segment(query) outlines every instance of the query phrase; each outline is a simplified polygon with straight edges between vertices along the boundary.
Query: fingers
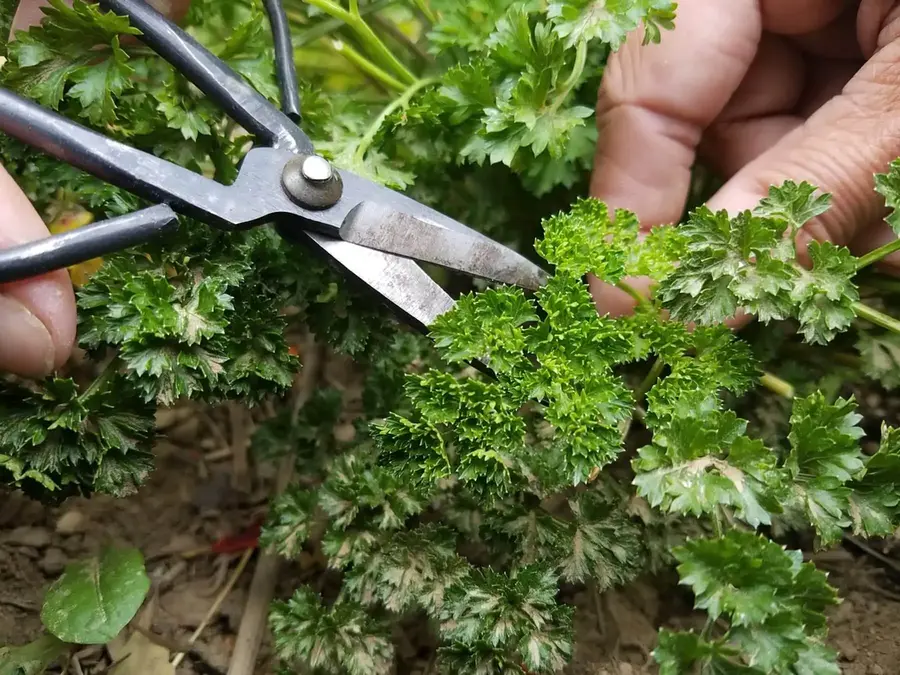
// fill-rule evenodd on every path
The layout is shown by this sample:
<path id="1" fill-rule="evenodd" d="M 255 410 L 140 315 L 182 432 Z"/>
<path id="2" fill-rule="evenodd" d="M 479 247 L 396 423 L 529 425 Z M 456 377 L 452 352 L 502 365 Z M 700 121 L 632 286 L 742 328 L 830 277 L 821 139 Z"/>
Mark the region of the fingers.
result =
<path id="1" fill-rule="evenodd" d="M 61 270 L 28 281 L 2 285 L 0 292 L 0 370 L 28 377 L 41 377 L 62 366 L 71 354 L 76 332 L 76 311 L 74 295 L 67 271 Z M 39 215 L 9 175 L 0 168 L 0 249 L 46 237 L 49 233 Z"/>
<path id="2" fill-rule="evenodd" d="M 755 55 L 761 32 L 761 24 L 756 2 L 752 0 L 731 0 L 727 3 L 687 0 L 680 4 L 675 30 L 665 33 L 660 44 L 643 46 L 641 34 L 632 34 L 618 53 L 611 57 L 605 73 L 598 104 L 598 123 L 600 134 L 591 189 L 592 195 L 607 202 L 613 207 L 630 209 L 637 214 L 644 227 L 676 221 L 680 216 L 690 183 L 691 169 L 702 132 L 721 112 L 742 80 Z"/>
<path id="3" fill-rule="evenodd" d="M 719 115 L 742 80 L 755 55 L 762 28 L 755 0 L 730 0 L 726 3 L 697 0 L 682 0 L 675 29 L 665 34 L 660 44 L 643 46 L 641 34 L 632 34 L 620 50 L 609 59 L 598 101 L 599 138 L 590 193 L 615 208 L 626 208 L 636 213 L 643 228 L 676 222 L 681 216 L 691 181 L 691 171 L 703 130 Z M 592 279 L 590 284 L 599 310 L 614 316 L 632 312 L 635 302 L 628 294 Z M 646 295 L 650 284 L 649 279 L 630 279 L 626 281 Z"/>
<path id="4" fill-rule="evenodd" d="M 11 36 L 17 31 L 27 29 L 29 26 L 39 24 L 44 15 L 41 8 L 49 4 L 47 0 L 21 0 L 13 19 L 11 27 Z M 67 4 L 71 4 L 71 0 L 66 0 Z"/>

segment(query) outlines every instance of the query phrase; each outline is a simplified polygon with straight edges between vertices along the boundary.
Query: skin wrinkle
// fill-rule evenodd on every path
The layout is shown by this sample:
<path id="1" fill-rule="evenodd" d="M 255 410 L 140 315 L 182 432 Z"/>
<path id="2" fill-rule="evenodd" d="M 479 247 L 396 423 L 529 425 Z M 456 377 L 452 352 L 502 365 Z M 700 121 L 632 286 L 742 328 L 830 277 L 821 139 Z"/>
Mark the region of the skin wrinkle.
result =
<path id="1" fill-rule="evenodd" d="M 611 57 L 598 105 L 599 127 L 617 140 L 600 139 L 591 194 L 612 206 L 635 210 L 645 227 L 677 220 L 690 184 L 681 177 L 693 164 L 694 154 L 709 159 L 727 182 L 707 204 L 733 212 L 754 206 L 775 185 L 787 180 L 808 181 L 834 196 L 830 212 L 810 223 L 799 241 L 801 253 L 811 237 L 848 245 L 857 256 L 872 250 L 875 236 L 885 244 L 884 204 L 873 188 L 872 175 L 886 171 L 888 163 L 900 154 L 900 12 L 900 0 L 760 0 L 756 3 L 720 3 L 713 0 L 682 0 L 674 32 L 665 34 L 662 44 L 641 49 L 629 43 Z M 704 132 L 698 142 L 675 154 L 672 150 L 671 120 L 693 120 Z M 646 107 L 652 99 L 655 117 L 619 114 L 623 104 Z M 615 291 L 595 283 L 601 312 L 622 310 L 605 302 Z M 659 173 L 648 168 L 662 164 L 670 166 L 668 178 L 657 180 Z M 669 162 L 688 160 L 673 170 Z M 774 58 L 780 49 L 786 58 Z M 643 183 L 634 177 L 651 177 Z"/>

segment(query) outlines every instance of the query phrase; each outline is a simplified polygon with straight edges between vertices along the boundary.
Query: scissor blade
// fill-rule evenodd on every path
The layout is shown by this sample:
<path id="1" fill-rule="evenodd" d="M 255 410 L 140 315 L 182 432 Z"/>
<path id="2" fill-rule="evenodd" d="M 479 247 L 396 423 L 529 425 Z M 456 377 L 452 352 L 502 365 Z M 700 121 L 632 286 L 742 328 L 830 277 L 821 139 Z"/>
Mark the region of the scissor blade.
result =
<path id="1" fill-rule="evenodd" d="M 548 277 L 545 271 L 518 253 L 486 237 L 463 231 L 449 229 L 435 222 L 431 222 L 371 201 L 363 201 L 348 213 L 340 229 L 340 236 L 345 241 L 369 248 L 437 265 L 486 279 L 534 290 L 545 284 Z"/>
<path id="2" fill-rule="evenodd" d="M 427 273 L 412 260 L 357 245 L 310 231 L 303 231 L 304 235 L 328 254 L 348 272 L 370 287 L 397 313 L 409 324 L 418 330 L 426 332 L 437 317 L 454 307 L 455 302 Z"/>

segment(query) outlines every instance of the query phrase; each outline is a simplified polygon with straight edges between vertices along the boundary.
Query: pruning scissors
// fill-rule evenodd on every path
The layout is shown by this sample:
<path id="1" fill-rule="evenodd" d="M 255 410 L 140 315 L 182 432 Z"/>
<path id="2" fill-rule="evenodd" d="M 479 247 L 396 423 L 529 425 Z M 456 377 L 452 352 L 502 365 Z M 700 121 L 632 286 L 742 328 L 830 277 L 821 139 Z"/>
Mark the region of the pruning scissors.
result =
<path id="1" fill-rule="evenodd" d="M 0 283 L 16 281 L 73 265 L 145 242 L 174 226 L 179 213 L 218 228 L 237 230 L 271 222 L 286 240 L 312 245 L 346 273 L 366 284 L 406 323 L 423 331 L 456 303 L 415 261 L 430 263 L 478 277 L 534 290 L 547 280 L 545 271 L 513 250 L 452 219 L 397 192 L 337 168 L 315 152 L 311 139 L 300 129 L 300 103 L 289 30 L 281 0 L 264 0 L 273 34 L 282 111 L 272 105 L 233 70 L 143 0 L 99 0 L 102 7 L 127 18 L 143 34 L 139 38 L 184 75 L 256 139 L 254 145 L 243 158 L 235 181 L 229 186 L 96 133 L 10 91 L 0 88 L 0 131 L 103 180 L 158 205 L 0 252 Z"/>

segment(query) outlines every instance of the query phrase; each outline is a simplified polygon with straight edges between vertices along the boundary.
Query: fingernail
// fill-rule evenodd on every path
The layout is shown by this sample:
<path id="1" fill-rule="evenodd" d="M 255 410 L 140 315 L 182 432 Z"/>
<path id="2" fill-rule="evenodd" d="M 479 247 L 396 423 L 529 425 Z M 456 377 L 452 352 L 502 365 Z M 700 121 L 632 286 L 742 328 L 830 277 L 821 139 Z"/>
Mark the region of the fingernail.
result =
<path id="1" fill-rule="evenodd" d="M 0 370 L 27 377 L 43 377 L 54 370 L 55 350 L 50 334 L 42 322 L 21 303 L 4 295 L 0 295 Z"/>

